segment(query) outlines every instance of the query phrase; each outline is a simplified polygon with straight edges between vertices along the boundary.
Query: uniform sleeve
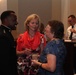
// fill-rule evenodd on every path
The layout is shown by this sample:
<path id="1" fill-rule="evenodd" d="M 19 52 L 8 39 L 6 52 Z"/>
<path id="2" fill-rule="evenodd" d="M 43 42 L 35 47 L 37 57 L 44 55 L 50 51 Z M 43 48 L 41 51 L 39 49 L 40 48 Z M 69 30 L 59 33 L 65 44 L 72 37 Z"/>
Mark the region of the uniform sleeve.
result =
<path id="1" fill-rule="evenodd" d="M 12 54 L 11 53 L 12 51 L 10 51 L 12 49 L 10 48 L 10 42 L 8 41 L 8 39 L 6 39 L 5 37 L 0 37 L 0 60 L 2 61 L 0 62 L 0 67 L 2 64 L 4 66 L 9 63 L 8 61 L 9 61 L 9 58 L 11 57 L 12 54 L 14 54 L 12 53 Z M 11 54 L 11 55 L 10 55 Z M 9 56 L 10 55 L 10 56 Z"/>

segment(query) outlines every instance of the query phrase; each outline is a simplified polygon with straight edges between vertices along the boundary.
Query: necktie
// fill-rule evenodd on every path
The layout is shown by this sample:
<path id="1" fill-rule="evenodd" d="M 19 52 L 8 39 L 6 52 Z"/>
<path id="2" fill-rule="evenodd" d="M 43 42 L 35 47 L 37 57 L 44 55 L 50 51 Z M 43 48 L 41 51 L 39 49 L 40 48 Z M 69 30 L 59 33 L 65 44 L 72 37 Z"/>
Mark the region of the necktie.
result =
<path id="1" fill-rule="evenodd" d="M 71 32 L 69 39 L 72 40 L 72 38 L 73 32 Z M 72 28 L 74 27 L 73 25 Z"/>

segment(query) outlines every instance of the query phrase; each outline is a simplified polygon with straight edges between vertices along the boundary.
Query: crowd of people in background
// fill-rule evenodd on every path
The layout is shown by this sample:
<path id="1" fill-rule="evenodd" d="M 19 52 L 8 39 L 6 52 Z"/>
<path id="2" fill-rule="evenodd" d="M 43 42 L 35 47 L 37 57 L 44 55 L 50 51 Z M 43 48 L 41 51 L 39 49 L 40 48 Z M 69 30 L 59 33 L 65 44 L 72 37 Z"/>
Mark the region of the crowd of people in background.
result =
<path id="1" fill-rule="evenodd" d="M 45 25 L 42 23 L 40 18 L 39 15 L 35 14 L 30 14 L 25 20 L 24 24 L 25 28 L 25 32 L 20 34 L 17 39 L 15 45 L 14 39 L 11 33 L 12 30 L 16 30 L 16 25 L 18 24 L 17 19 L 16 13 L 15 12 L 11 10 L 7 10 L 7 11 L 2 12 L 1 16 L 0 35 L 0 47 L 1 51 L 0 58 L 2 62 L 0 62 L 0 66 L 1 68 L 0 73 L 2 73 L 2 75 L 6 74 L 9 75 L 65 75 L 63 68 L 64 62 L 65 62 L 65 58 L 67 53 L 66 47 L 64 43 L 64 36 L 65 36 L 66 36 L 66 40 L 67 39 L 73 40 L 76 39 L 76 17 L 74 15 L 70 15 L 68 18 L 68 22 L 70 25 L 67 29 L 66 34 L 67 35 L 64 35 L 64 25 L 61 21 L 55 20 L 51 20 L 47 22 L 47 25 Z M 75 64 L 74 67 L 76 66 Z M 5 68 L 5 72 L 4 70 Z"/>

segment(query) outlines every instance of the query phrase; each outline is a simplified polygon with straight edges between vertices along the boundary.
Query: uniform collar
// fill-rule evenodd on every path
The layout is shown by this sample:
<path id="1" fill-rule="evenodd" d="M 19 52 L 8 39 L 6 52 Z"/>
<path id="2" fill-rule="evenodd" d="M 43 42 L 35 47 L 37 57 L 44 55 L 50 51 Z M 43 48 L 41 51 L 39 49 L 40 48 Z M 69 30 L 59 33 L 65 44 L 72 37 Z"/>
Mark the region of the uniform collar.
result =
<path id="1" fill-rule="evenodd" d="M 11 31 L 12 30 L 8 27 L 2 24 L 1 26 L 2 26 L 8 30 L 10 33 Z"/>

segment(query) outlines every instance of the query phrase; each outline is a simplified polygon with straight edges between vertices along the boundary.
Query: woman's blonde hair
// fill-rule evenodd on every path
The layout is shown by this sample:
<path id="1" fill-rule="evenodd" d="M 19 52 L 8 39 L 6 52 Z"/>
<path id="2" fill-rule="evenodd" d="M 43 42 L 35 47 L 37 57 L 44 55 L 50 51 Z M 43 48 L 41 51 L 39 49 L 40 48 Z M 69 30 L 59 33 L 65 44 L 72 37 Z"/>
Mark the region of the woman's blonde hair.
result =
<path id="1" fill-rule="evenodd" d="M 27 30 L 29 30 L 29 26 L 28 25 L 30 21 L 34 19 L 38 19 L 38 23 L 40 26 L 40 17 L 36 14 L 33 14 L 29 15 L 26 19 L 24 23 L 26 31 Z"/>

